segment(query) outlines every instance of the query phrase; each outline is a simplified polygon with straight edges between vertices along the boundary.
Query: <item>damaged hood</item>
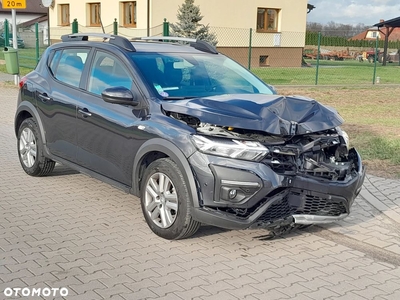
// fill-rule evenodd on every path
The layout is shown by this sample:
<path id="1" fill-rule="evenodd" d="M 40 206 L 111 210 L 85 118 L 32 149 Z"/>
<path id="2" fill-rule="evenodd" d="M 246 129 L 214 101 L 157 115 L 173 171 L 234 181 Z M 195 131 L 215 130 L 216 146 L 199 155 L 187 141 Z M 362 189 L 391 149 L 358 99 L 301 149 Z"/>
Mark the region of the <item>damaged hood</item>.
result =
<path id="1" fill-rule="evenodd" d="M 198 118 L 203 123 L 207 123 L 222 126 L 227 126 L 251 130 L 256 130 L 265 132 L 276 135 L 295 135 L 321 131 L 333 128 L 341 125 L 344 121 L 335 109 L 323 105 L 312 99 L 298 96 L 287 96 L 256 94 L 236 94 L 234 95 L 225 95 L 191 99 L 179 100 L 167 100 L 162 103 L 162 106 L 165 111 L 184 114 Z"/>

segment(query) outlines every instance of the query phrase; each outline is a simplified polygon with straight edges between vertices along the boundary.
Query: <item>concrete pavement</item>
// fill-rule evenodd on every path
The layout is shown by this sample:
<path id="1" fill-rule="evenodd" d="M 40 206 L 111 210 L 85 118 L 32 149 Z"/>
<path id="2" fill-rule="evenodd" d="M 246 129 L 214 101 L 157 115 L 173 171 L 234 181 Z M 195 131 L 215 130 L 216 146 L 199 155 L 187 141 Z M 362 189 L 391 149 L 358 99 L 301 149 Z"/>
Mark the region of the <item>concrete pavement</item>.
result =
<path id="1" fill-rule="evenodd" d="M 49 177 L 35 178 L 27 176 L 20 166 L 16 151 L 16 139 L 13 130 L 13 119 L 16 106 L 17 89 L 0 87 L 0 295 L 0 299 L 32 298 L 22 296 L 35 291 L 35 299 L 244 299 L 350 299 L 400 299 L 400 182 L 368 175 L 362 193 L 355 201 L 352 214 L 343 221 L 328 225 L 311 227 L 273 240 L 265 240 L 266 230 L 231 231 L 205 226 L 192 238 L 179 241 L 166 241 L 152 234 L 144 221 L 138 199 L 99 181 L 60 166 Z M 49 289 L 53 289 L 50 296 L 46 296 Z"/>

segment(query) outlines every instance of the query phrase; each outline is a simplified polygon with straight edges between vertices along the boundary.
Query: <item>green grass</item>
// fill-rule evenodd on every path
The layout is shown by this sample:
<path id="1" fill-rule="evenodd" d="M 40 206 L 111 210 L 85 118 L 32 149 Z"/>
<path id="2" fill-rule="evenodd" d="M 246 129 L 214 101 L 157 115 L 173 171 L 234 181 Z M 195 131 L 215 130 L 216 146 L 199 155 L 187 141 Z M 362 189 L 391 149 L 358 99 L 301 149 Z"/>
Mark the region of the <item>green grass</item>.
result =
<path id="1" fill-rule="evenodd" d="M 20 75 L 22 76 L 24 76 L 33 70 L 30 68 L 20 67 Z M 7 73 L 6 66 L 7 65 L 0 65 L 0 72 L 3 73 Z"/>
<path id="2" fill-rule="evenodd" d="M 18 49 L 18 56 L 20 67 L 20 75 L 25 75 L 31 71 L 35 68 L 37 63 L 36 56 L 36 49 L 32 48 L 26 48 L 22 49 Z M 0 72 L 7 73 L 5 65 L 0 65 Z M 41 48 L 40 50 L 39 48 L 39 58 L 43 53 L 45 49 L 46 48 Z M 4 55 L 3 51 L 0 51 L 0 60 L 4 60 Z"/>
<path id="3" fill-rule="evenodd" d="M 355 60 L 336 61 L 320 60 L 320 64 L 318 72 L 318 85 L 343 85 L 366 84 L 372 84 L 374 76 L 374 63 L 363 62 L 359 62 Z M 316 60 L 307 60 L 311 67 L 287 68 L 273 68 L 269 67 L 261 68 L 253 68 L 251 71 L 264 81 L 270 84 L 277 85 L 315 85 L 316 81 Z M 400 84 L 400 76 L 398 76 L 400 69 L 399 63 L 388 63 L 387 66 L 382 66 L 379 62 L 377 65 L 375 77 L 380 77 L 380 84 Z"/>
<path id="4" fill-rule="evenodd" d="M 377 86 L 356 87 L 278 87 L 278 92 L 285 95 L 291 95 L 295 94 L 308 96 L 337 109 L 338 111 L 345 120 L 343 127 L 348 133 L 350 137 L 351 146 L 356 148 L 360 153 L 368 168 L 368 172 L 379 176 L 400 178 L 400 96 L 400 87 L 396 86 Z"/>
<path id="5" fill-rule="evenodd" d="M 400 139 L 396 139 L 384 136 L 380 136 L 376 134 L 364 132 L 365 133 L 358 133 L 352 137 L 352 145 L 358 148 L 363 158 L 367 160 L 388 160 L 393 164 L 399 166 L 399 176 L 400 174 Z"/>

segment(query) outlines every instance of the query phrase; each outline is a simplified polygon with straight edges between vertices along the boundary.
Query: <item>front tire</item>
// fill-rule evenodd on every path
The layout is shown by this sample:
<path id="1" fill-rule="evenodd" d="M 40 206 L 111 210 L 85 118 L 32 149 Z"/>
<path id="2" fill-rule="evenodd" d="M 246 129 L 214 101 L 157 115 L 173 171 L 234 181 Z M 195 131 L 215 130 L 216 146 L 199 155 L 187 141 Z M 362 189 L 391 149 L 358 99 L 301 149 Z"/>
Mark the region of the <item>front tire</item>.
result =
<path id="1" fill-rule="evenodd" d="M 183 175 L 177 164 L 168 158 L 163 158 L 155 161 L 150 164 L 144 173 L 141 186 L 141 206 L 146 221 L 151 230 L 157 235 L 165 239 L 176 240 L 186 238 L 192 236 L 199 228 L 202 224 L 192 219 L 190 212 L 192 205 L 192 199 Z"/>
<path id="2" fill-rule="evenodd" d="M 41 138 L 40 132 L 36 122 L 32 118 L 28 118 L 23 121 L 20 126 L 18 131 L 17 142 L 17 146 L 19 158 L 22 167 L 27 174 L 33 176 L 44 176 L 49 174 L 54 170 L 55 162 L 45 157 L 43 151 L 43 144 Z"/>

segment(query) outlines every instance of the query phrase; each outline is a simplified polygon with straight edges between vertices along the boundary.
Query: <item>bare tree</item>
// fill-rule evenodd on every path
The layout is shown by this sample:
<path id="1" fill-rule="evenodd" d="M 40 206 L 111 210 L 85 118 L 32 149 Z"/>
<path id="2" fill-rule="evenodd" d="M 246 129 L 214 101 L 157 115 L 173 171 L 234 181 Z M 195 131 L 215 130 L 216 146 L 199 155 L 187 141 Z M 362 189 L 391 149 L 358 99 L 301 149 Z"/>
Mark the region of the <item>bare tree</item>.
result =
<path id="1" fill-rule="evenodd" d="M 307 22 L 307 31 L 314 32 L 320 32 L 326 36 L 334 36 L 341 37 L 350 38 L 368 29 L 368 26 L 362 23 L 356 25 L 337 23 L 331 21 L 324 25 L 320 23 L 312 22 Z"/>
<path id="2" fill-rule="evenodd" d="M 313 22 L 308 22 L 307 25 L 307 30 L 313 32 L 321 32 L 323 28 L 323 25 L 321 23 Z"/>

